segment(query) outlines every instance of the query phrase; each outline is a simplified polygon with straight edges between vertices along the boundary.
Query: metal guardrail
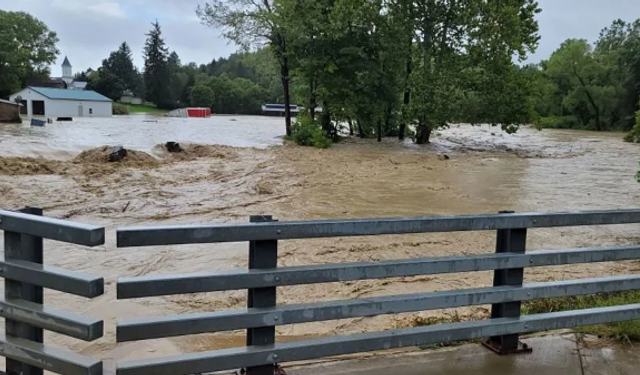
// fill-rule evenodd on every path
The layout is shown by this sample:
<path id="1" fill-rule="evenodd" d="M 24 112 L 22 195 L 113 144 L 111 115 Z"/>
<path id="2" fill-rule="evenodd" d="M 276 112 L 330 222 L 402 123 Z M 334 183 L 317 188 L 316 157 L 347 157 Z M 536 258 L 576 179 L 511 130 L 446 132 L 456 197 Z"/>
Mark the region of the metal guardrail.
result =
<path id="1" fill-rule="evenodd" d="M 500 354 L 531 350 L 519 344 L 519 334 L 602 323 L 640 319 L 640 305 L 632 305 L 521 316 L 521 301 L 640 289 L 640 275 L 620 276 L 555 282 L 523 284 L 523 268 L 640 259 L 640 246 L 620 246 L 525 252 L 527 228 L 640 223 L 640 210 L 567 213 L 502 213 L 495 215 L 357 220 L 278 222 L 267 216 L 251 217 L 251 223 L 195 226 L 124 228 L 117 231 L 118 247 L 249 241 L 249 269 L 215 273 L 119 278 L 117 285 L 118 299 L 248 289 L 248 305 L 246 309 L 127 320 L 117 322 L 117 341 L 121 342 L 213 332 L 247 329 L 247 347 L 120 363 L 117 368 L 117 375 L 149 374 L 160 375 L 180 375 L 246 368 L 250 375 L 274 375 L 274 364 L 337 355 L 488 337 L 486 345 Z M 277 268 L 278 240 L 308 238 L 486 230 L 497 230 L 496 253 L 481 255 Z M 281 286 L 339 282 L 432 274 L 484 271 L 494 270 L 493 287 L 391 296 L 362 299 L 289 305 L 276 305 L 276 287 Z M 275 326 L 311 322 L 477 305 L 492 304 L 492 319 L 332 337 L 289 343 L 275 343 Z"/>
<path id="2" fill-rule="evenodd" d="M 44 370 L 67 375 L 102 375 L 102 361 L 42 344 L 44 329 L 86 341 L 93 341 L 103 336 L 103 321 L 45 306 L 43 296 L 43 287 L 89 298 L 97 297 L 104 293 L 104 280 L 100 278 L 43 265 L 43 240 L 47 239 L 87 246 L 96 246 L 104 244 L 104 228 L 43 217 L 42 209 L 28 208 L 20 212 L 0 211 L 0 230 L 4 231 L 4 258 L 0 263 L 0 277 L 5 278 L 5 297 L 0 299 L 0 316 L 5 318 L 5 335 L 0 335 L 0 355 L 6 357 L 6 373 L 10 375 L 42 375 Z"/>

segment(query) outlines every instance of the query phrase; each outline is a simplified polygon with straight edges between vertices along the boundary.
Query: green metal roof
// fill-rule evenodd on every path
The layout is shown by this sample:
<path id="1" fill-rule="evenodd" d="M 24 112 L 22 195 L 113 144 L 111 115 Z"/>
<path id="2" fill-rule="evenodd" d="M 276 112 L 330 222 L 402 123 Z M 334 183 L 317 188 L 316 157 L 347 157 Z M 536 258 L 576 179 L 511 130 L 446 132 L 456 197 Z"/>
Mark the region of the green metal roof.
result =
<path id="1" fill-rule="evenodd" d="M 111 102 L 112 100 L 94 91 L 85 90 L 63 89 L 56 88 L 34 87 L 29 87 L 29 89 L 34 91 L 50 99 L 61 100 L 71 100 L 88 101 Z"/>

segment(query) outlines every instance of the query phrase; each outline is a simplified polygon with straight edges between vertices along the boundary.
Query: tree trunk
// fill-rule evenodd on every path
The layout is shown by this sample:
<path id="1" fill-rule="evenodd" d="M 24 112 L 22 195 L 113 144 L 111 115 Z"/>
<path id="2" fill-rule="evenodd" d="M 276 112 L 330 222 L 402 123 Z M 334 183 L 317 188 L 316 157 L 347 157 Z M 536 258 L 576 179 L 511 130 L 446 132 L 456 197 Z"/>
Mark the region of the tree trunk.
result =
<path id="1" fill-rule="evenodd" d="M 408 51 L 407 52 L 405 70 L 405 83 L 401 123 L 399 127 L 398 139 L 402 142 L 405 138 L 405 136 L 408 118 L 407 113 L 411 100 L 411 91 L 410 80 L 413 69 L 413 43 L 415 30 L 412 28 L 408 28 L 406 39 Z M 406 14 L 407 20 L 414 21 L 413 10 L 414 3 L 412 1 L 403 3 L 406 7 Z"/>
<path id="2" fill-rule="evenodd" d="M 315 80 L 311 78 L 310 85 L 310 95 L 309 108 L 309 112 L 311 120 L 315 120 L 315 111 L 317 104 L 316 100 L 315 85 Z"/>
<path id="3" fill-rule="evenodd" d="M 385 127 L 387 130 L 391 129 L 392 123 L 393 110 L 393 106 L 390 104 L 389 103 L 385 112 L 384 123 Z"/>
<path id="4" fill-rule="evenodd" d="M 282 58 L 281 73 L 281 77 L 283 89 L 285 110 L 285 116 L 286 132 L 287 136 L 291 136 L 292 134 L 291 120 L 290 101 L 289 72 L 288 57 L 284 56 Z"/>
<path id="5" fill-rule="evenodd" d="M 362 125 L 362 119 L 360 118 L 358 118 L 357 121 L 358 128 L 359 138 L 364 139 L 364 133 Z"/>
<path id="6" fill-rule="evenodd" d="M 383 126 L 382 125 L 383 121 L 382 118 L 379 118 L 377 124 L 377 142 L 382 142 L 382 130 Z"/>
<path id="7" fill-rule="evenodd" d="M 354 134 L 353 122 L 351 118 L 348 118 L 349 130 L 350 136 L 353 136 Z"/>
<path id="8" fill-rule="evenodd" d="M 406 61 L 405 84 L 405 88 L 403 102 L 403 114 L 399 129 L 398 139 L 402 141 L 405 139 L 406 127 L 406 123 L 407 119 L 406 112 L 410 104 L 411 96 L 411 90 L 409 82 L 412 71 L 412 60 L 411 51 L 413 47 L 413 37 L 411 37 L 409 45 L 409 56 Z"/>
<path id="9" fill-rule="evenodd" d="M 574 74 L 578 79 L 585 92 L 590 103 L 594 109 L 595 113 L 596 121 L 596 130 L 599 131 L 603 131 L 602 126 L 600 120 L 600 109 L 595 102 L 590 92 L 586 87 L 585 83 L 580 75 L 579 75 L 574 66 Z"/>
<path id="10" fill-rule="evenodd" d="M 426 144 L 430 143 L 430 136 L 432 131 L 431 126 L 422 122 L 421 122 L 417 128 L 416 131 L 416 138 L 415 143 L 418 144 Z"/>
<path id="11" fill-rule="evenodd" d="M 331 120 L 331 116 L 328 103 L 325 101 L 323 101 L 322 106 L 323 106 L 323 110 L 321 116 L 320 115 L 320 120 L 322 127 L 323 130 L 327 136 L 333 138 L 333 134 Z"/>

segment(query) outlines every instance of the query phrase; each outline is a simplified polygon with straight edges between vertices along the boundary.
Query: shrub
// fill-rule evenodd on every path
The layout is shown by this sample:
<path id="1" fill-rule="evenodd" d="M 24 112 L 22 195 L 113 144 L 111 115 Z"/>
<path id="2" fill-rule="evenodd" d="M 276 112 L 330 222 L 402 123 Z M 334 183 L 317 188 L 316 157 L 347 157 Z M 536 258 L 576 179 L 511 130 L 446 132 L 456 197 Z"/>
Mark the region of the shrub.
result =
<path id="1" fill-rule="evenodd" d="M 112 112 L 113 115 L 127 115 L 131 112 L 129 112 L 129 108 L 127 106 L 120 103 L 113 103 Z"/>
<path id="2" fill-rule="evenodd" d="M 582 129 L 585 127 L 580 123 L 579 119 L 574 116 L 552 116 L 548 117 L 540 117 L 535 125 L 539 128 L 564 129 Z"/>
<path id="3" fill-rule="evenodd" d="M 625 135 L 624 140 L 626 142 L 636 143 L 640 143 L 640 111 L 636 111 L 636 121 L 634 126 L 631 131 Z M 639 181 L 640 183 L 640 178 Z"/>
<path id="4" fill-rule="evenodd" d="M 312 120 L 307 116 L 300 115 L 292 126 L 292 136 L 289 138 L 301 146 L 310 146 L 318 148 L 327 148 L 331 146 L 332 142 L 324 133 L 319 122 Z"/>
<path id="5" fill-rule="evenodd" d="M 213 106 L 215 101 L 215 96 L 214 91 L 210 88 L 204 85 L 197 85 L 192 88 L 190 94 L 191 106 L 202 107 L 207 107 L 209 108 Z"/>

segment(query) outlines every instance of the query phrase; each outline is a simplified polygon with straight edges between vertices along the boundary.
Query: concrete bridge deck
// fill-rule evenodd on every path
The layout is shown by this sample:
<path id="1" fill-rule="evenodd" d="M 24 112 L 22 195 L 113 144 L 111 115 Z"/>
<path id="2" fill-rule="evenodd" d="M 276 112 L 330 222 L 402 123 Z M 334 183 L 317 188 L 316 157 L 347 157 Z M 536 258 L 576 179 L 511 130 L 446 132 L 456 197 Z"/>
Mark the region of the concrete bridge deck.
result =
<path id="1" fill-rule="evenodd" d="M 536 337 L 523 340 L 533 348 L 533 353 L 508 356 L 498 356 L 477 344 L 473 344 L 433 351 L 425 351 L 387 355 L 372 355 L 365 358 L 328 362 L 313 365 L 288 368 L 287 375 L 464 375 L 468 374 L 487 375 L 637 375 L 640 371 L 640 345 L 634 347 L 630 344 L 619 345 L 572 333 L 567 333 L 560 335 Z"/>

